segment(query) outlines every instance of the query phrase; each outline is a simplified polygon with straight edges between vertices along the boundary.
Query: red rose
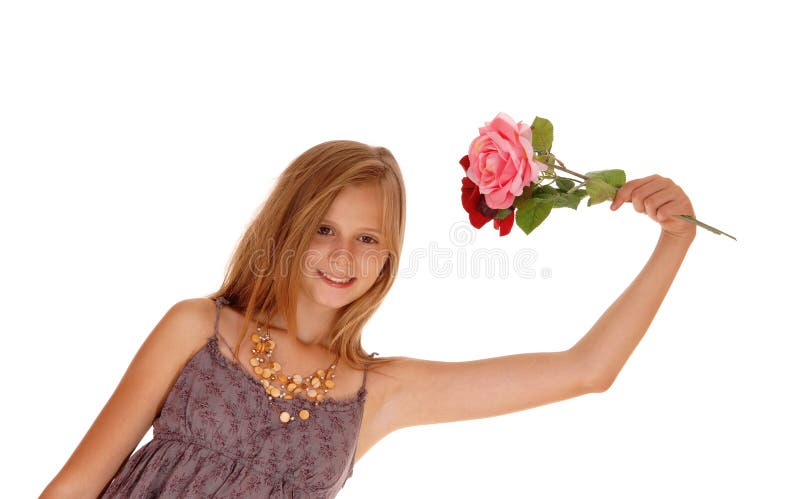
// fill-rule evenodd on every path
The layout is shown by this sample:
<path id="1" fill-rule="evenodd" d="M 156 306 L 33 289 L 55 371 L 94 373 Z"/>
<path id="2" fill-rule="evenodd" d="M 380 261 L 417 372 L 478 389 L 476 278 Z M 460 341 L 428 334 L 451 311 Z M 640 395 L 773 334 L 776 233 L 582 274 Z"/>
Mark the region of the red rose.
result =
<path id="1" fill-rule="evenodd" d="M 479 189 L 477 185 L 466 176 L 462 180 L 462 205 L 468 214 L 471 225 L 478 229 L 482 228 L 489 220 L 494 220 L 494 228 L 500 230 L 500 236 L 508 235 L 513 225 L 514 217 L 513 212 L 502 220 L 493 219 L 498 210 L 487 207 L 485 200 L 484 195 L 479 193 Z M 469 158 L 465 155 L 459 162 L 466 172 L 469 165 Z"/>
<path id="2" fill-rule="evenodd" d="M 469 168 L 469 157 L 470 156 L 466 155 L 458 162 L 461 164 L 465 171 Z"/>
<path id="3" fill-rule="evenodd" d="M 512 211 L 507 217 L 501 220 L 494 219 L 494 228 L 500 230 L 500 236 L 504 236 L 509 233 L 514 223 L 514 211 Z"/>
<path id="4" fill-rule="evenodd" d="M 478 208 L 478 204 L 482 195 L 478 193 L 478 186 L 466 177 L 462 177 L 462 205 L 469 215 L 470 224 L 479 229 L 488 222 L 492 218 L 483 214 Z"/>

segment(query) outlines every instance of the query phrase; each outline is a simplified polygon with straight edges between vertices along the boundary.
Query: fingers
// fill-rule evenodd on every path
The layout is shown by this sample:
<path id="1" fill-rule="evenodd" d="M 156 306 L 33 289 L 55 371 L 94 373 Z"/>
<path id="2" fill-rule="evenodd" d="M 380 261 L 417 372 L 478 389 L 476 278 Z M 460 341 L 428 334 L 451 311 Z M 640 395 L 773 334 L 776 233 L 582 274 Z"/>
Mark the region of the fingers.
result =
<path id="1" fill-rule="evenodd" d="M 658 220 L 658 212 L 662 211 L 665 206 L 677 198 L 680 194 L 680 188 L 674 184 L 664 186 L 662 189 L 648 195 L 642 200 L 637 200 L 637 193 L 634 193 L 634 207 L 638 203 L 642 204 L 642 209 L 636 209 L 640 212 L 644 211 L 652 220 Z"/>
<path id="2" fill-rule="evenodd" d="M 693 217 L 695 216 L 693 207 L 689 198 L 680 186 L 676 185 L 669 190 L 671 194 L 666 200 L 658 205 L 655 212 L 657 220 L 661 221 L 666 219 L 668 215 L 677 214 L 685 214 Z"/>
<path id="3" fill-rule="evenodd" d="M 633 190 L 655 179 L 656 175 L 650 175 L 650 176 L 638 179 L 635 179 L 627 182 L 617 190 L 615 197 L 610 207 L 614 211 L 625 202 L 631 201 L 631 194 Z"/>
<path id="4" fill-rule="evenodd" d="M 694 211 L 690 200 L 681 187 L 675 184 L 671 179 L 656 175 L 640 178 L 626 183 L 618 189 L 612 202 L 611 209 L 615 210 L 625 202 L 631 202 L 636 211 L 645 213 L 660 224 L 663 233 L 682 238 L 692 239 L 696 230 L 696 225 L 672 216 L 673 215 L 689 215 L 694 217 Z"/>
<path id="5" fill-rule="evenodd" d="M 625 202 L 631 202 L 637 212 L 645 212 L 650 216 L 655 219 L 655 211 L 662 204 L 667 201 L 669 196 L 675 196 L 674 189 L 668 192 L 661 193 L 657 197 L 650 199 L 655 194 L 665 190 L 677 187 L 672 180 L 658 175 L 653 175 L 639 179 L 628 182 L 618 189 L 611 206 L 611 210 L 615 210 Z"/>
<path id="6" fill-rule="evenodd" d="M 658 207 L 654 218 L 660 222 L 664 221 L 672 214 L 681 214 L 680 208 L 682 205 L 680 200 L 672 199 Z"/>

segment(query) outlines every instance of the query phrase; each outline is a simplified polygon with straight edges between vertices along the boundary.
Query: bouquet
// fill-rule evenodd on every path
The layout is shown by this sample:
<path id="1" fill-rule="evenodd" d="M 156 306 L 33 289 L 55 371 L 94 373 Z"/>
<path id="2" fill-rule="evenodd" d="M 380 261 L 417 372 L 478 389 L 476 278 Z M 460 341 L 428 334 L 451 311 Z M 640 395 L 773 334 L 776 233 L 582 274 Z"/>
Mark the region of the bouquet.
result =
<path id="1" fill-rule="evenodd" d="M 625 171 L 618 169 L 593 171 L 583 174 L 572 171 L 552 153 L 553 125 L 546 118 L 536 117 L 530 126 L 522 122 L 515 123 L 511 117 L 502 112 L 480 129 L 479 134 L 470 144 L 468 153 L 459 160 L 467 175 L 462 179 L 462 205 L 468 214 L 471 225 L 479 229 L 491 219 L 502 237 L 508 234 L 515 222 L 527 235 L 542 223 L 554 208 L 568 207 L 576 210 L 582 198 L 588 197 L 587 207 L 615 198 L 616 190 L 626 183 Z M 735 238 L 688 215 L 672 215 L 688 221 L 717 234 L 723 234 L 735 240 Z M 559 171 L 577 178 L 559 175 Z"/>

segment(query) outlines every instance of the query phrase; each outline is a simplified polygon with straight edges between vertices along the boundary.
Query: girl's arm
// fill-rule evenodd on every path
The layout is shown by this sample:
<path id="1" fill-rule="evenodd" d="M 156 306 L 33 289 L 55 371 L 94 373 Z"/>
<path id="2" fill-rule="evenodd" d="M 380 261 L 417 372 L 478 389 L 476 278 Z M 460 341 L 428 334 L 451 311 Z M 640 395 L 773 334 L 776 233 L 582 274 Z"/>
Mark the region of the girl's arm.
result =
<path id="1" fill-rule="evenodd" d="M 646 213 L 661 224 L 662 232 L 654 252 L 640 273 L 622 294 L 606 311 L 582 339 L 567 351 L 519 354 L 464 362 L 442 362 L 404 358 L 380 369 L 388 375 L 381 396 L 384 400 L 377 418 L 384 434 L 408 426 L 490 417 L 531 408 L 592 392 L 601 392 L 607 390 L 645 333 L 669 288 L 695 235 L 696 226 L 670 214 L 694 214 L 689 198 L 669 179 L 654 175 L 629 182 L 619 189 L 611 206 L 612 211 L 625 202 L 631 202 L 637 211 Z"/>
<path id="2" fill-rule="evenodd" d="M 677 239 L 662 232 L 657 245 L 645 267 L 628 287 L 606 311 L 584 337 L 572 347 L 571 351 L 576 353 L 585 367 L 592 373 L 596 385 L 602 390 L 606 390 L 611 385 L 647 330 L 663 300 L 689 248 L 691 241 Z"/>
<path id="3" fill-rule="evenodd" d="M 118 386 L 67 462 L 41 494 L 40 498 L 78 498 L 95 497 L 99 496 L 142 438 L 159 412 L 170 390 L 188 359 L 200 348 L 213 328 L 215 310 L 214 303 L 204 298 L 182 300 L 173 305 L 149 335 L 133 359 Z"/>

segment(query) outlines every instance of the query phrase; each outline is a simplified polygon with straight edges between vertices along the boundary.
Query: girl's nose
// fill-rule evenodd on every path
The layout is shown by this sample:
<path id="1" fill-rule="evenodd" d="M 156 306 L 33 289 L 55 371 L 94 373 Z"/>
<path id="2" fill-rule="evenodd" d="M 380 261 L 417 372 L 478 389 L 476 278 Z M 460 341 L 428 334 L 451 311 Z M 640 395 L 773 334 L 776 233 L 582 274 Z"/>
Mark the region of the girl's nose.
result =
<path id="1" fill-rule="evenodd" d="M 355 259 L 351 249 L 346 243 L 333 251 L 328 258 L 332 269 L 340 275 L 352 276 L 354 272 Z"/>

